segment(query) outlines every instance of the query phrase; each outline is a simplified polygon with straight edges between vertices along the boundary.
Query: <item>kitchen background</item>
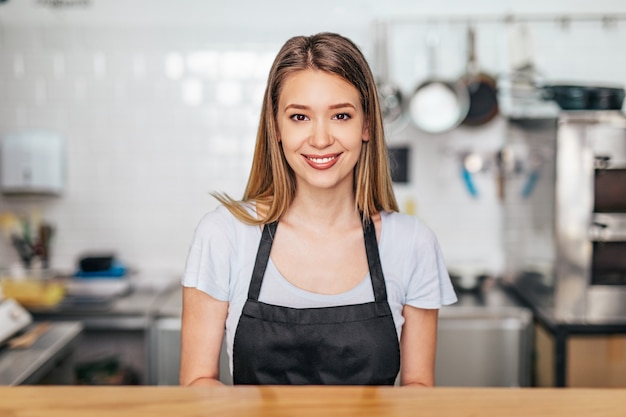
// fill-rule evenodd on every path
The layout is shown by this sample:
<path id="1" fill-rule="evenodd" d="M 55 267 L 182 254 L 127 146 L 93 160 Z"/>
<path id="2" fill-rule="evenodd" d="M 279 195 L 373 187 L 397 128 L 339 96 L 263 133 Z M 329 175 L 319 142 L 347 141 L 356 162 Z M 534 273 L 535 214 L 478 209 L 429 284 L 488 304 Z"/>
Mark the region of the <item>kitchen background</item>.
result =
<path id="1" fill-rule="evenodd" d="M 501 278 L 512 255 L 553 258 L 551 216 L 554 176 L 545 168 L 530 199 L 521 186 L 538 171 L 527 165 L 507 185 L 507 199 L 501 198 L 498 163 L 503 145 L 529 140 L 543 148 L 554 144 L 558 108 L 553 101 L 513 99 L 514 75 L 525 69 L 536 81 L 626 86 L 626 2 L 616 0 L 578 1 L 408 1 L 347 0 L 339 3 L 322 0 L 301 5 L 283 0 L 218 2 L 197 0 L 0 0 L 0 140 L 25 140 L 17 135 L 35 130 L 63 139 L 64 147 L 61 158 L 64 175 L 59 195 L 4 193 L 6 176 L 0 179 L 0 227 L 11 229 L 11 213 L 24 218 L 42 220 L 53 228 L 49 266 L 56 272 L 73 274 L 86 255 L 115 253 L 124 265 L 142 273 L 130 276 L 135 290 L 128 291 L 128 279 L 119 280 L 121 296 L 114 280 L 107 280 L 108 297 L 97 281 L 71 279 L 66 290 L 73 295 L 46 307 L 29 306 L 35 321 L 53 321 L 48 342 L 65 335 L 75 352 L 65 354 L 68 362 L 100 367 L 112 360 L 130 367 L 126 383 L 177 384 L 181 299 L 178 283 L 195 226 L 203 214 L 217 205 L 210 193 L 219 190 L 240 198 L 247 180 L 267 72 L 279 47 L 291 36 L 332 30 L 349 36 L 362 48 L 377 75 L 398 85 L 406 98 L 431 75 L 457 81 L 467 70 L 468 26 L 474 27 L 478 67 L 498 80 L 500 113 L 486 124 L 475 126 L 462 125 L 440 134 L 427 133 L 405 118 L 388 125 L 388 144 L 395 150 L 408 152 L 406 178 L 394 184 L 402 211 L 421 217 L 437 233 L 450 270 L 463 275 Z M 446 385 L 599 386 L 624 384 L 626 349 L 622 308 L 617 325 L 579 326 L 580 333 L 607 332 L 596 339 L 569 333 L 569 322 L 534 303 L 532 313 L 493 284 L 460 293 L 460 302 L 440 313 L 437 382 Z M 0 270 L 21 264 L 18 254 L 4 234 L 0 238 Z M 0 383 L 27 383 L 3 378 L 15 374 L 15 352 L 0 352 Z M 386 24 L 387 72 L 381 57 L 379 23 Z M 601 299 L 599 305 L 623 306 L 623 287 L 610 292 L 612 304 Z M 17 162 L 3 147 L 0 170 Z M 65 381 L 85 383 L 79 365 Z M 506 245 L 517 240 L 532 245 L 527 252 Z M 535 118 L 547 120 L 547 130 L 535 130 Z M 435 40 L 434 60 L 429 59 L 427 43 Z M 564 337 L 575 339 L 565 353 Z M 567 367 L 567 380 L 563 357 L 575 358 Z M 83 327 L 79 344 L 71 340 Z M 623 146 L 617 153 L 619 163 L 625 156 Z M 519 125 L 519 118 L 532 121 L 528 126 Z M 532 211 L 538 203 L 544 218 Z"/>
<path id="2" fill-rule="evenodd" d="M 456 79 L 466 71 L 466 22 L 474 22 L 478 63 L 482 69 L 503 80 L 521 60 L 530 58 L 544 79 L 626 84 L 626 54 L 622 53 L 626 37 L 626 21 L 610 19 L 626 12 L 626 3 L 619 1 L 437 1 L 318 1 L 307 6 L 285 1 L 258 2 L 235 0 L 231 2 L 142 0 L 75 1 L 11 0 L 0 5 L 0 136 L 34 127 L 60 133 L 66 141 L 66 183 L 59 197 L 0 196 L 0 210 L 29 215 L 35 211 L 57 228 L 52 243 L 51 267 L 72 270 L 82 252 L 111 250 L 136 269 L 157 271 L 162 275 L 180 275 L 193 229 L 202 214 L 216 206 L 211 191 L 224 191 L 240 197 L 248 175 L 265 78 L 275 52 L 289 36 L 330 30 L 341 32 L 358 42 L 378 72 L 372 24 L 376 19 L 389 22 L 388 44 L 389 76 L 407 95 L 430 74 L 424 41 L 429 32 L 438 35 L 437 75 Z M 435 229 L 450 265 L 474 265 L 497 274 L 502 269 L 501 214 L 493 170 L 483 170 L 474 176 L 478 195 L 470 195 L 459 175 L 460 154 L 471 150 L 489 158 L 502 144 L 506 131 L 506 117 L 502 115 L 482 127 L 461 127 L 445 134 L 425 134 L 408 123 L 389 132 L 389 145 L 409 148 L 409 182 L 395 185 L 402 209 L 416 214 Z M 8 266 L 19 259 L 5 239 L 0 242 L 0 266 Z M 523 25 L 529 35 L 521 50 L 517 34 Z M 576 16 L 588 14 L 607 19 L 575 20 Z"/>

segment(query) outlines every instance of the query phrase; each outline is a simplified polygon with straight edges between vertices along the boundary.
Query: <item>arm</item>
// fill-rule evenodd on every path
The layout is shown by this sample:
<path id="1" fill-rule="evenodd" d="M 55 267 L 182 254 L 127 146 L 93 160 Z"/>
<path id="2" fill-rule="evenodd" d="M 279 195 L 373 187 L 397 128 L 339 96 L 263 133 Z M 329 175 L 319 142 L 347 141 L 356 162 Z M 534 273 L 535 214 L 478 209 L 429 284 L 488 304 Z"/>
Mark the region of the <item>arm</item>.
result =
<path id="1" fill-rule="evenodd" d="M 405 304 L 403 310 L 404 322 L 400 344 L 401 350 L 401 385 L 406 387 L 408 385 L 434 387 L 434 377 L 437 331 L 438 309 L 419 309 Z"/>
<path id="2" fill-rule="evenodd" d="M 218 377 L 219 369 L 219 359 L 228 308 L 228 302 L 218 300 L 195 288 L 183 287 L 183 305 L 181 337 L 180 385 L 219 385 Z"/>

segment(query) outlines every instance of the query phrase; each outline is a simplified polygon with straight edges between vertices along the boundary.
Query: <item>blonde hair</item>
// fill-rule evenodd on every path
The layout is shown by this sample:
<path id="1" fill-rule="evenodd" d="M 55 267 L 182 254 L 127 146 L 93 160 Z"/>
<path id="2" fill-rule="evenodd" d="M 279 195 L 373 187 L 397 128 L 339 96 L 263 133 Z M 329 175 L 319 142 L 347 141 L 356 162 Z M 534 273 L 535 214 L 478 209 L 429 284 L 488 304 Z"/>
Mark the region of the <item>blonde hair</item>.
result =
<path id="1" fill-rule="evenodd" d="M 363 219 L 368 222 L 372 215 L 381 211 L 399 211 L 393 191 L 382 118 L 375 81 L 368 64 L 360 49 L 350 40 L 336 33 L 320 33 L 312 36 L 299 36 L 289 39 L 277 54 L 270 71 L 263 101 L 251 171 L 242 201 L 237 201 L 225 194 L 212 194 L 242 222 L 255 225 L 270 223 L 279 219 L 286 212 L 293 200 L 296 192 L 296 182 L 294 174 L 287 162 L 277 137 L 276 115 L 278 102 L 284 81 L 292 73 L 308 69 L 320 70 L 338 75 L 354 86 L 359 92 L 370 137 L 363 145 L 354 172 L 354 196 L 357 209 L 363 213 Z M 258 217 L 248 211 L 246 207 L 250 202 L 267 208 L 263 216 Z"/>

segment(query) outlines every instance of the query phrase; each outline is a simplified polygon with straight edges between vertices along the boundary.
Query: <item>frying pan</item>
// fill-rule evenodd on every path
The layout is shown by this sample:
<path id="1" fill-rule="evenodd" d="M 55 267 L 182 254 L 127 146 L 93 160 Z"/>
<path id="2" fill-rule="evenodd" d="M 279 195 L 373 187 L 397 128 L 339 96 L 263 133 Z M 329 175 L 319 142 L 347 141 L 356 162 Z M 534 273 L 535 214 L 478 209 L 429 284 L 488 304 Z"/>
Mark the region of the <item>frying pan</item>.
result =
<path id="1" fill-rule="evenodd" d="M 374 27 L 375 39 L 375 50 L 377 66 L 377 92 L 385 126 L 393 131 L 406 123 L 403 94 L 399 86 L 391 81 L 389 76 L 388 43 L 388 36 L 387 25 L 382 22 L 376 22 Z"/>
<path id="2" fill-rule="evenodd" d="M 463 125 L 470 126 L 480 126 L 489 122 L 498 114 L 499 110 L 497 95 L 496 81 L 493 77 L 479 69 L 476 57 L 475 44 L 475 32 L 472 26 L 469 26 L 467 32 L 468 54 L 467 70 L 465 74 L 461 77 L 461 81 L 467 89 L 469 96 L 469 108 L 467 114 L 462 122 Z"/>
<path id="3" fill-rule="evenodd" d="M 435 50 L 437 39 L 435 35 L 431 33 L 427 37 L 428 62 L 430 71 L 429 77 L 417 86 L 409 100 L 409 112 L 411 120 L 418 129 L 428 133 L 442 133 L 457 127 L 466 117 L 469 107 L 469 100 L 468 91 L 464 84 L 457 80 L 446 80 L 436 76 L 436 61 Z"/>

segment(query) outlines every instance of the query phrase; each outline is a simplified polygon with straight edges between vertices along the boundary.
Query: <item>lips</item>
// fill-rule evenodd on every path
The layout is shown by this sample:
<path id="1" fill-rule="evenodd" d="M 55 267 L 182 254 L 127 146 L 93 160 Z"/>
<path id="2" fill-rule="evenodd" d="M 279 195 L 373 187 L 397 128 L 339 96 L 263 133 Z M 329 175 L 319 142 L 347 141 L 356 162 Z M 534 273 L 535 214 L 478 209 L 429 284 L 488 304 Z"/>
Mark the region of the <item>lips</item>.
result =
<path id="1" fill-rule="evenodd" d="M 303 155 L 307 163 L 312 167 L 316 169 L 321 170 L 327 169 L 333 166 L 339 159 L 340 153 L 335 154 L 317 155 Z"/>

